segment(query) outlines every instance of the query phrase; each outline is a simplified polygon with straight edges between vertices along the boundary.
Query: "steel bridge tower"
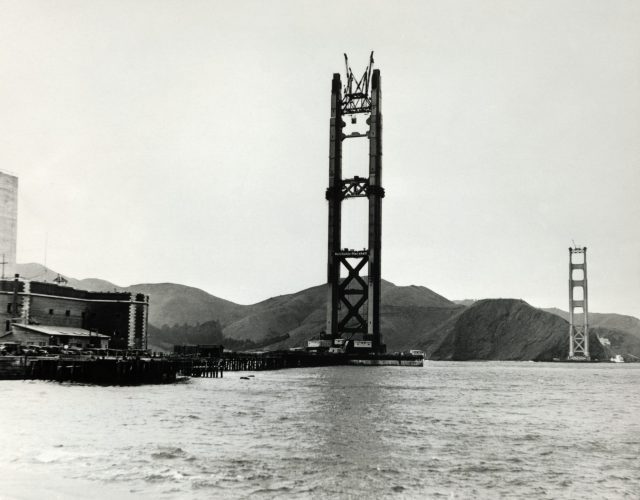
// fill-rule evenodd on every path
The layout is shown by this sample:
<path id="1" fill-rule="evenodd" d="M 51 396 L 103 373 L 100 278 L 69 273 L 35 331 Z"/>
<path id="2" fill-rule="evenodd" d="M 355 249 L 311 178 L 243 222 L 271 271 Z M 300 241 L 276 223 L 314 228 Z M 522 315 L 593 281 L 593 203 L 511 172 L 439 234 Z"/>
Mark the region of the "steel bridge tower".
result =
<path id="1" fill-rule="evenodd" d="M 329 186 L 325 193 L 328 204 L 328 248 L 327 285 L 328 291 L 325 342 L 334 347 L 346 347 L 365 352 L 385 352 L 380 333 L 381 249 L 381 217 L 382 199 L 385 193 L 381 184 L 382 164 L 382 128 L 380 71 L 373 68 L 373 51 L 368 66 L 360 79 L 354 76 L 345 53 L 346 83 L 343 88 L 340 74 L 333 74 L 331 99 L 329 170 Z M 342 202 L 350 198 L 368 198 L 368 248 L 355 250 L 341 247 L 342 216 Z M 342 160 L 343 140 L 360 138 L 368 139 L 368 175 L 364 177 L 343 178 Z M 345 118 L 356 124 L 357 115 L 362 115 L 368 125 L 368 131 L 344 134 Z M 341 279 L 341 269 L 346 270 L 346 277 Z"/>
<path id="2" fill-rule="evenodd" d="M 580 360 L 590 360 L 589 347 L 588 314 L 588 295 L 587 276 L 586 247 L 581 248 L 575 247 L 569 249 L 569 321 L 570 325 L 569 330 L 569 359 Z M 576 298 L 576 289 L 582 289 L 582 297 Z"/>

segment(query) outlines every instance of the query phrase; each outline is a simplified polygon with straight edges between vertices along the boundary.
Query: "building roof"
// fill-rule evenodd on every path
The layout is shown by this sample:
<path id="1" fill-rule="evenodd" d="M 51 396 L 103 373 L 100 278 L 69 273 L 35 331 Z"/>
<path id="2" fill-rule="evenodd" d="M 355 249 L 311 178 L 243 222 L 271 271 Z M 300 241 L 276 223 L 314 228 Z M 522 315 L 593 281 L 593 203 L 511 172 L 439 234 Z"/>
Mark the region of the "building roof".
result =
<path id="1" fill-rule="evenodd" d="M 11 326 L 40 333 L 51 336 L 63 336 L 89 338 L 87 337 L 96 338 L 104 338 L 108 340 L 109 336 L 90 331 L 82 328 L 73 327 L 57 326 L 35 325 L 14 324 Z"/>

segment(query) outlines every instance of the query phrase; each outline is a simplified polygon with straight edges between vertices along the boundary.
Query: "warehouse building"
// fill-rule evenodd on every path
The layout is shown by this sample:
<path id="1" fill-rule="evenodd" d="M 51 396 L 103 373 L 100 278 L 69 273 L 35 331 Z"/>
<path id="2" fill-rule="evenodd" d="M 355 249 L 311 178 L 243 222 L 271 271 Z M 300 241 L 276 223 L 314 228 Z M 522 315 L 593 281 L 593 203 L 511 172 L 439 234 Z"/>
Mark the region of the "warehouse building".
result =
<path id="1" fill-rule="evenodd" d="M 24 345 L 45 346 L 49 346 L 53 345 L 83 348 L 109 348 L 109 336 L 97 333 L 80 328 L 68 327 L 31 325 L 13 324 L 11 333 L 6 336 L 7 341 L 18 342 Z"/>

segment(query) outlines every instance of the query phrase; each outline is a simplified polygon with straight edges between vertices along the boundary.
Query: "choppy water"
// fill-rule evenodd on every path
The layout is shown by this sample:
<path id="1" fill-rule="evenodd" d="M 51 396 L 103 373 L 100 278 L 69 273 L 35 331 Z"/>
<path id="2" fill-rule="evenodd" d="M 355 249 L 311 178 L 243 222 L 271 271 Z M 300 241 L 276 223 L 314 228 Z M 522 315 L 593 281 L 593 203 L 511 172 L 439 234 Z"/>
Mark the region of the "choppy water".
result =
<path id="1" fill-rule="evenodd" d="M 259 372 L 250 380 L 241 380 L 239 373 L 227 373 L 224 379 L 196 379 L 180 385 L 108 388 L 40 382 L 0 381 L 0 498 L 243 498 L 403 497 L 408 498 L 638 498 L 640 494 L 640 364 L 447 363 L 434 361 L 422 369 L 395 367 L 339 367 Z"/>

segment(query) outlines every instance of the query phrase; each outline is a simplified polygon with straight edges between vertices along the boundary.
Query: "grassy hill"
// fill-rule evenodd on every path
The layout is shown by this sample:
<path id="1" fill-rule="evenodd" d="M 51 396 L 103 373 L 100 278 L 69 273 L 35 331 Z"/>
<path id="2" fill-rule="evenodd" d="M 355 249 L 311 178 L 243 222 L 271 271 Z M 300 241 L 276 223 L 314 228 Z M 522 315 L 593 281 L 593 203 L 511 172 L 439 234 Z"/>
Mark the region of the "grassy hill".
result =
<path id="1" fill-rule="evenodd" d="M 14 274 L 20 274 L 21 278 L 37 281 L 53 282 L 59 276 L 67 280 L 66 285 L 74 288 L 95 291 L 112 291 L 115 289 L 120 289 L 118 286 L 105 280 L 94 278 L 79 280 L 72 277 L 61 274 L 42 265 L 37 263 L 27 263 L 25 264 L 16 264 L 11 266 L 7 266 L 7 270 L 5 272 L 6 276 L 13 277 Z"/>
<path id="2" fill-rule="evenodd" d="M 521 300 L 509 299 L 487 299 L 476 302 L 450 321 L 418 340 L 417 345 L 425 350 L 431 359 L 462 360 L 551 360 L 555 358 L 566 358 L 568 354 L 568 343 L 567 339 L 568 323 L 560 317 L 533 307 Z M 591 334 L 592 357 L 599 359 L 606 359 L 607 355 L 597 339 L 596 334 Z"/>
<path id="3" fill-rule="evenodd" d="M 610 342 L 609 351 L 611 355 L 621 354 L 628 361 L 636 361 L 640 360 L 640 319 L 630 316 L 611 313 L 589 313 L 588 318 L 590 331 L 600 337 L 606 338 Z M 556 308 L 545 309 L 544 310 L 563 318 L 569 321 L 569 312 Z"/>
<path id="4" fill-rule="evenodd" d="M 138 293 L 142 293 L 150 296 L 149 323 L 157 327 L 180 325 L 193 325 L 215 320 L 223 326 L 244 316 L 246 307 L 214 296 L 200 289 L 183 285 L 168 283 L 160 283 L 158 284 L 139 284 L 124 288 L 122 290 Z"/>
<path id="5" fill-rule="evenodd" d="M 611 313 L 589 313 L 588 317 L 589 325 L 593 327 L 598 327 L 611 330 L 616 330 L 626 332 L 640 339 L 640 319 L 630 316 Z M 559 316 L 568 321 L 569 319 L 569 312 L 556 308 L 550 308 L 544 310 Z"/>

